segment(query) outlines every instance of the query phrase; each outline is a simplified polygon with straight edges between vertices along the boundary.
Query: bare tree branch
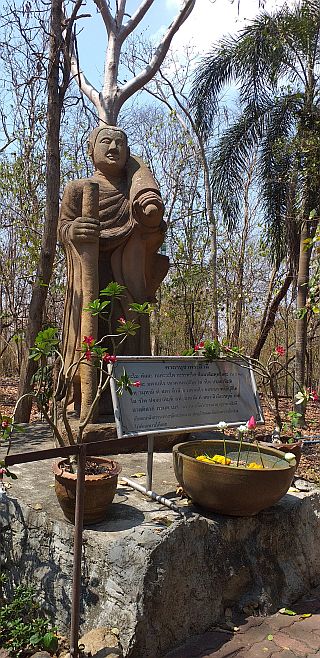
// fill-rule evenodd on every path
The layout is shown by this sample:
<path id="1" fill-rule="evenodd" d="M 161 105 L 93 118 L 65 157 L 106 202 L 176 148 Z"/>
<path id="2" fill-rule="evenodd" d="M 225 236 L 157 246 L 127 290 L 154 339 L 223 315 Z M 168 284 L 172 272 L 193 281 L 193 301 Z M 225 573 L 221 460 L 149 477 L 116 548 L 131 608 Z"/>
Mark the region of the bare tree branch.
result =
<path id="1" fill-rule="evenodd" d="M 106 0 L 93 0 L 100 12 L 105 25 L 109 36 L 110 32 L 115 32 L 116 28 L 116 24 L 114 19 L 111 13 Z"/>
<path id="2" fill-rule="evenodd" d="M 78 59 L 76 44 L 76 38 L 77 37 L 73 36 L 70 41 L 71 52 L 70 59 L 70 67 L 71 73 L 73 77 L 76 81 L 80 89 L 95 106 L 100 118 L 103 114 L 103 108 L 100 99 L 100 95 L 96 88 L 90 83 L 80 68 L 79 57 Z"/>
<path id="3" fill-rule="evenodd" d="M 186 0 L 182 8 L 179 13 L 171 24 L 168 29 L 156 50 L 151 60 L 144 70 L 140 72 L 137 76 L 124 85 L 119 92 L 118 99 L 119 109 L 124 102 L 143 86 L 150 81 L 161 65 L 168 51 L 173 37 L 188 17 L 195 5 L 195 0 Z"/>
<path id="4" fill-rule="evenodd" d="M 154 0 L 143 0 L 140 6 L 128 21 L 121 29 L 120 33 L 120 37 L 122 42 L 132 33 L 154 2 Z"/>

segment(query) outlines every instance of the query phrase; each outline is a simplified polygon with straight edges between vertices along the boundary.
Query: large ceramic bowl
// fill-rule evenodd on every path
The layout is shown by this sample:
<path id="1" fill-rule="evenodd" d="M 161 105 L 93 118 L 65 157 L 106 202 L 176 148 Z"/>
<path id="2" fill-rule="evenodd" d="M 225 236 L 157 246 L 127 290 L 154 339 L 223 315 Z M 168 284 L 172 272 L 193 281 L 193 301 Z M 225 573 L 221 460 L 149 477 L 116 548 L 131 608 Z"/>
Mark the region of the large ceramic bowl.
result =
<path id="1" fill-rule="evenodd" d="M 273 448 L 260 447 L 265 468 L 259 469 L 249 469 L 243 466 L 234 467 L 198 461 L 195 456 L 206 453 L 211 456 L 217 454 L 224 455 L 223 440 L 199 440 L 176 445 L 173 449 L 173 456 L 174 468 L 177 480 L 194 503 L 208 510 L 234 516 L 252 516 L 276 503 L 287 491 L 292 481 L 296 467 L 288 464 L 283 458 L 284 454 Z M 260 463 L 260 456 L 257 448 L 254 444 L 242 443 L 242 453 L 246 459 L 248 450 L 248 462 L 253 461 Z M 226 449 L 228 455 L 235 458 L 238 454 L 239 442 L 226 440 Z"/>

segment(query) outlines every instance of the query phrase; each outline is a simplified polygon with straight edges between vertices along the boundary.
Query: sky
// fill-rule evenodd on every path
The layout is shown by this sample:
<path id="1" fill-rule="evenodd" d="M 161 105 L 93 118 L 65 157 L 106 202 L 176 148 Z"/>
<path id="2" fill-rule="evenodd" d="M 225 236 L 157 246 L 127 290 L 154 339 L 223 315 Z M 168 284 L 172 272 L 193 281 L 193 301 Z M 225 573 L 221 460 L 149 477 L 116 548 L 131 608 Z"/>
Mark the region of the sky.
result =
<path id="1" fill-rule="evenodd" d="M 183 51 L 186 44 L 194 44 L 195 51 L 202 55 L 209 51 L 212 44 L 226 34 L 234 34 L 259 13 L 259 0 L 241 0 L 238 12 L 238 0 L 196 0 L 195 8 L 173 39 L 172 48 L 176 51 Z M 78 39 L 80 62 L 84 72 L 92 84 L 100 89 L 103 74 L 104 56 L 106 45 L 106 34 L 104 26 L 92 0 L 88 0 L 85 13 L 91 13 L 91 18 L 86 18 L 78 22 L 79 29 L 82 25 L 82 31 L 79 35 Z M 182 0 L 155 0 L 154 4 L 148 12 L 141 24 L 141 28 L 147 36 L 157 42 L 180 9 L 183 4 Z M 265 10 L 271 11 L 284 5 L 286 0 L 264 0 Z M 140 3 L 136 0 L 127 0 L 127 13 L 133 13 Z M 292 5 L 294 0 L 288 0 L 288 4 Z M 110 3 L 114 6 L 114 2 Z"/>

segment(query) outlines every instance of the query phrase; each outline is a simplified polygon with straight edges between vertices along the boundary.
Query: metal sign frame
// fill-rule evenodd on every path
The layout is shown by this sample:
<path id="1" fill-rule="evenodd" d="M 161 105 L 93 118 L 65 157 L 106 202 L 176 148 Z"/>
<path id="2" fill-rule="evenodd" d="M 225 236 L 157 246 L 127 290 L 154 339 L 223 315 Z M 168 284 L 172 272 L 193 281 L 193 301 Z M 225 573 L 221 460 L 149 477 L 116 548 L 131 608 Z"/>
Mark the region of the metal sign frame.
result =
<path id="1" fill-rule="evenodd" d="M 117 434 L 118 438 L 127 438 L 138 435 L 142 437 L 146 436 L 148 440 L 147 475 L 147 484 L 143 492 L 148 495 L 152 490 L 153 455 L 154 445 L 154 436 L 174 434 L 193 432 L 198 432 L 219 429 L 219 423 L 215 423 L 203 425 L 186 425 L 179 427 L 170 427 L 158 429 L 132 429 L 132 431 L 124 432 L 123 425 L 123 411 L 122 398 L 118 395 L 116 381 L 111 377 L 110 384 Z M 109 372 L 116 377 L 120 375 L 118 371 L 122 366 L 125 370 L 127 364 L 151 363 L 156 367 L 158 363 L 165 364 L 183 365 L 192 364 L 211 364 L 203 357 L 183 357 L 179 356 L 175 357 L 157 356 L 118 356 L 116 364 L 109 367 Z M 249 376 L 256 413 L 256 419 L 258 424 L 264 424 L 264 419 L 256 385 L 253 370 L 249 362 L 247 367 L 234 359 L 230 360 L 224 359 L 218 359 L 212 363 L 229 363 L 235 365 L 240 369 L 245 369 L 249 371 Z M 227 423 L 228 427 L 236 427 L 245 423 L 248 418 L 237 421 L 227 422 L 227 419 L 221 418 Z M 134 482 L 130 481 L 130 485 L 137 489 L 137 485 Z M 141 485 L 139 485 L 139 491 L 141 491 Z"/>

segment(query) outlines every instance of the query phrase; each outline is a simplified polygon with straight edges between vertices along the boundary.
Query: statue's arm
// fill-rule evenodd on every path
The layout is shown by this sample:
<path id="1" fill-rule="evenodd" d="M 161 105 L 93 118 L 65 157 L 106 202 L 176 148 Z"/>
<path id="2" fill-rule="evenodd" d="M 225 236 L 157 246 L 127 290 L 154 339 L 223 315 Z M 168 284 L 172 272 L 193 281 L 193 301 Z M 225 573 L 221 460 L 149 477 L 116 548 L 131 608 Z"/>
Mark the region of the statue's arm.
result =
<path id="1" fill-rule="evenodd" d="M 159 188 L 154 178 L 152 173 L 145 163 L 138 157 L 134 155 L 130 157 L 128 165 L 129 175 L 131 182 L 131 197 L 133 210 L 133 214 L 138 223 L 142 224 L 146 227 L 155 228 L 161 224 L 164 212 L 164 208 Z"/>
<path id="2" fill-rule="evenodd" d="M 139 222 L 145 226 L 154 227 L 159 226 L 163 218 L 164 208 L 160 194 L 153 190 L 149 190 L 137 196 L 133 204 L 134 210 L 134 215 L 138 222 Z"/>
<path id="3" fill-rule="evenodd" d="M 99 220 L 92 218 L 82 216 L 82 199 L 83 185 L 84 181 L 81 180 L 68 183 L 65 189 L 62 200 L 60 212 L 59 227 L 59 239 L 63 244 L 67 244 L 71 242 L 75 244 L 80 243 L 88 243 L 95 242 L 99 237 Z"/>

